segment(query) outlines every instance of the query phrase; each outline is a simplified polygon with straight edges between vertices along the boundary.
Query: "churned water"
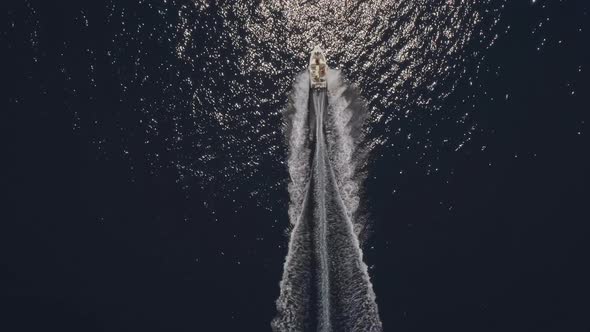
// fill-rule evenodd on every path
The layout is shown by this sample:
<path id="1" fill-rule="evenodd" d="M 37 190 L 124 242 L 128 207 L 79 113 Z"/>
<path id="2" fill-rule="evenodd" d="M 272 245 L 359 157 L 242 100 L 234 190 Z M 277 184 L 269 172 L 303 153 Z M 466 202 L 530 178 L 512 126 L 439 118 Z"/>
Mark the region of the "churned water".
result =
<path id="1" fill-rule="evenodd" d="M 290 218 L 293 225 L 281 285 L 281 293 L 277 303 L 278 314 L 272 323 L 274 331 L 381 331 L 381 324 L 373 291 L 359 241 L 359 234 L 366 222 L 356 214 L 360 202 L 359 191 L 363 178 L 361 170 L 367 150 L 362 129 L 367 112 L 366 105 L 356 90 L 342 80 L 338 71 L 330 70 L 328 74 L 328 90 L 310 90 L 308 73 L 297 76 L 286 115 L 286 130 L 289 147 L 290 197 Z"/>

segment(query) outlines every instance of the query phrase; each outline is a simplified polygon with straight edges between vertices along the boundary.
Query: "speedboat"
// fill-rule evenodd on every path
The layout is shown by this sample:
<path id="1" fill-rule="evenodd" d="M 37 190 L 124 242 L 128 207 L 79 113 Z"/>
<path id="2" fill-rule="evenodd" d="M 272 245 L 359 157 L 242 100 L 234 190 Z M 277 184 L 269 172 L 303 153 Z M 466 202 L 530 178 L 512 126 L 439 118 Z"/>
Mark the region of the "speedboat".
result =
<path id="1" fill-rule="evenodd" d="M 309 66 L 310 78 L 310 85 L 312 89 L 327 89 L 327 78 L 326 76 L 328 68 L 326 63 L 326 59 L 323 51 L 318 44 L 313 49 L 310 56 Z"/>

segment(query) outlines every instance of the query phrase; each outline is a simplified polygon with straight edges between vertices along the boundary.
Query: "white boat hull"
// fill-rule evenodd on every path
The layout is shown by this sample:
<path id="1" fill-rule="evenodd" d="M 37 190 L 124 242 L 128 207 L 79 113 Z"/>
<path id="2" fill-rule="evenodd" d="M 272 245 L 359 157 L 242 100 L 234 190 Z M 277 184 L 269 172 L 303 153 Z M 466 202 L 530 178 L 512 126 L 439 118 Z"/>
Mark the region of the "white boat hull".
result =
<path id="1" fill-rule="evenodd" d="M 309 63 L 310 85 L 311 89 L 327 89 L 327 73 L 328 69 L 324 53 L 321 48 L 317 44 L 314 48 L 311 53 Z"/>

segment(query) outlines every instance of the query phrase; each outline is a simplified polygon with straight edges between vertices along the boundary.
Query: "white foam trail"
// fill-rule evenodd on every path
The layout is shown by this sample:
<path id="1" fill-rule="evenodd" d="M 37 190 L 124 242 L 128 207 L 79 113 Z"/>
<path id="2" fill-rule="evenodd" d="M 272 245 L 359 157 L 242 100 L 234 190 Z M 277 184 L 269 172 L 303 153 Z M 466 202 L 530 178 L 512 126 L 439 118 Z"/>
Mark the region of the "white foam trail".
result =
<path id="1" fill-rule="evenodd" d="M 288 164 L 288 168 L 291 180 L 288 186 L 288 189 L 291 200 L 289 207 L 289 215 L 291 224 L 295 225 L 301 213 L 305 191 L 309 178 L 309 170 L 310 166 L 309 159 L 310 150 L 308 144 L 308 133 L 309 127 L 308 122 L 309 74 L 305 72 L 297 76 L 293 86 L 293 90 L 291 95 L 289 108 L 285 116 L 285 124 L 289 149 Z"/>
<path id="2" fill-rule="evenodd" d="M 302 81 L 308 79 L 307 74 L 302 74 L 296 79 L 287 116 L 286 130 L 289 143 L 289 161 L 291 205 L 289 211 L 293 226 L 281 285 L 281 293 L 277 302 L 277 315 L 271 324 L 274 331 L 382 331 L 374 294 L 358 238 L 358 232 L 352 223 L 360 201 L 359 196 L 358 158 L 359 126 L 364 118 L 357 113 L 366 113 L 366 109 L 357 108 L 365 104 L 353 98 L 360 98 L 341 80 L 338 71 L 329 71 L 329 98 L 325 91 L 313 91 L 310 95 L 309 88 L 304 87 Z M 313 159 L 310 153 L 313 148 Z"/>
<path id="3" fill-rule="evenodd" d="M 331 331 L 330 298 L 330 270 L 328 262 L 327 229 L 326 194 L 326 169 L 330 166 L 326 164 L 326 156 L 325 140 L 323 131 L 324 125 L 324 113 L 326 110 L 326 99 L 325 92 L 314 91 L 312 96 L 313 108 L 315 111 L 315 150 L 313 166 L 316 184 L 314 187 L 314 198 L 317 203 L 314 218 L 318 223 L 317 239 L 314 242 L 318 244 L 316 253 L 319 262 L 318 267 L 320 277 L 318 290 L 319 292 L 319 309 L 321 318 L 318 322 L 318 331 Z"/>
<path id="4" fill-rule="evenodd" d="M 356 146 L 363 138 L 362 128 L 367 115 L 366 111 L 367 107 L 363 100 L 350 86 L 343 82 L 340 71 L 331 70 L 328 76 L 329 96 L 328 139 L 330 143 L 330 157 L 341 197 L 346 208 L 348 218 L 354 222 L 354 228 L 357 236 L 365 229 L 364 221 L 356 214 L 360 204 L 360 185 L 364 179 L 364 174 L 359 171 L 366 156 L 366 147 Z"/>

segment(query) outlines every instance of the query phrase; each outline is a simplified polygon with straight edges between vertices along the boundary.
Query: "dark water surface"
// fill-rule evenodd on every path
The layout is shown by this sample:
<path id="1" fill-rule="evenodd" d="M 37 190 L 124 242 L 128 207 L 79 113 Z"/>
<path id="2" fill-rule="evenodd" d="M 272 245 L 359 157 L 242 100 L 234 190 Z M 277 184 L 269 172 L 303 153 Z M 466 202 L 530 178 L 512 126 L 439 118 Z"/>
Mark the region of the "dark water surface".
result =
<path id="1" fill-rule="evenodd" d="M 355 86 L 367 102 L 366 148 L 371 151 L 361 168 L 366 184 L 348 192 L 359 200 L 364 251 L 384 331 L 586 331 L 590 272 L 587 265 L 588 241 L 588 130 L 589 7 L 586 1 L 220 1 L 93 1 L 61 2 L 8 0 L 1 5 L 3 148 L 5 205 L 0 232 L 3 320 L 0 330 L 125 331 L 269 331 L 277 299 L 290 226 L 288 149 L 282 120 L 296 76 L 305 68 L 308 51 L 318 42 L 327 50 L 328 64 Z"/>

